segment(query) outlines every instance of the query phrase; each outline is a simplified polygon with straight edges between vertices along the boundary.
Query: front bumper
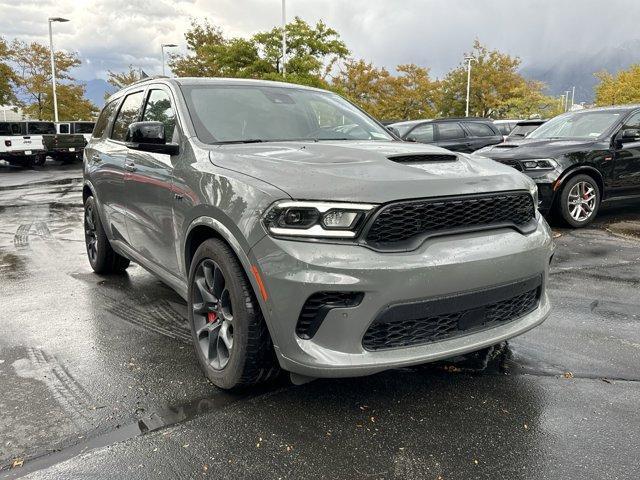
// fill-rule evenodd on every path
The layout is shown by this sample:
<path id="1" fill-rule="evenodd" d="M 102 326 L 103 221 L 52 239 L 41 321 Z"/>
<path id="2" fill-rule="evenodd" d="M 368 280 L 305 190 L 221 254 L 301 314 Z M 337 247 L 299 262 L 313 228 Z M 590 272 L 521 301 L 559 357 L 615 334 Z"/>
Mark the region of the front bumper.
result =
<path id="1" fill-rule="evenodd" d="M 265 237 L 253 247 L 251 255 L 258 266 L 268 295 L 264 312 L 281 366 L 288 371 L 312 377 L 340 377 L 371 374 L 391 368 L 423 363 L 454 356 L 486 347 L 523 333 L 541 323 L 549 315 L 550 307 L 545 288 L 549 262 L 553 249 L 549 227 L 542 217 L 538 215 L 538 227 L 532 234 L 524 235 L 508 228 L 431 238 L 415 251 L 399 253 L 380 253 L 355 245 L 302 242 Z M 539 304 L 533 311 L 515 320 L 487 329 L 423 345 L 372 351 L 366 350 L 362 344 L 363 336 L 375 318 L 390 305 L 482 289 L 518 280 L 533 275 L 542 275 L 543 281 Z M 321 291 L 340 292 L 364 292 L 364 297 L 358 306 L 331 309 L 312 339 L 302 339 L 295 332 L 298 317 L 305 301 L 313 294 Z"/>

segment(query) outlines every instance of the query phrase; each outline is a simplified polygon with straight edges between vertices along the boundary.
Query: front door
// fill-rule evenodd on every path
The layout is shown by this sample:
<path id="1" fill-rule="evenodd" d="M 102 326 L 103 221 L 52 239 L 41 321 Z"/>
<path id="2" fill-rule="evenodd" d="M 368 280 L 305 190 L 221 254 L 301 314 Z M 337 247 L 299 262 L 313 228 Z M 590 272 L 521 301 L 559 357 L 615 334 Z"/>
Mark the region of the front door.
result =
<path id="1" fill-rule="evenodd" d="M 621 130 L 631 130 L 636 132 L 636 139 L 620 145 L 615 146 L 614 171 L 615 196 L 640 195 L 640 112 L 636 112 L 629 117 L 625 122 Z"/>
<path id="2" fill-rule="evenodd" d="M 127 225 L 132 247 L 146 258 L 174 274 L 178 274 L 178 261 L 173 228 L 173 211 L 174 195 L 172 191 L 173 157 L 167 154 L 129 150 L 126 161 L 131 171 L 126 176 L 125 187 L 128 197 L 128 216 Z M 141 121 L 158 121 L 164 123 L 167 142 L 177 143 L 178 131 L 176 127 L 176 117 L 173 98 L 169 90 L 161 86 L 150 86 L 147 93 Z"/>

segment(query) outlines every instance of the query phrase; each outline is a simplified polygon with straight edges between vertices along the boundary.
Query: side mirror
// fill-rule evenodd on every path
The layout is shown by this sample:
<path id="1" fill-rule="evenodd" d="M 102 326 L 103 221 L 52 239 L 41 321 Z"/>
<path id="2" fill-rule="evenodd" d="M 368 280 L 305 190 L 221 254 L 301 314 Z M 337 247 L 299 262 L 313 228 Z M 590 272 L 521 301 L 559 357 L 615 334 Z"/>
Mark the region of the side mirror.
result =
<path id="1" fill-rule="evenodd" d="M 417 138 L 412 135 L 408 135 L 404 140 L 408 142 L 416 142 L 418 141 Z"/>
<path id="2" fill-rule="evenodd" d="M 165 128 L 163 122 L 150 121 L 146 122 L 136 122 L 129 125 L 125 140 L 126 147 L 131 149 L 136 150 L 167 154 L 172 155 L 176 155 L 179 151 L 178 145 L 167 143 L 165 136 Z"/>
<path id="3" fill-rule="evenodd" d="M 634 129 L 622 129 L 616 137 L 616 143 L 621 146 L 627 143 L 637 142 L 640 141 L 640 130 Z"/>

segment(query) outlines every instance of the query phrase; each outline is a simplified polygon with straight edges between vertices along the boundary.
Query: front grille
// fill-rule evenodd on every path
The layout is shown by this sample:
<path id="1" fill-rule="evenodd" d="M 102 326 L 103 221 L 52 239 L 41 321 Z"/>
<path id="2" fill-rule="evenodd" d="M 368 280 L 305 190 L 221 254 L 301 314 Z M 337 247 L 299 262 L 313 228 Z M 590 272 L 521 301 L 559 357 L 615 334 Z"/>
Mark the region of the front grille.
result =
<path id="1" fill-rule="evenodd" d="M 359 292 L 319 292 L 310 296 L 305 303 L 300 313 L 296 327 L 296 332 L 299 337 L 305 339 L 312 338 L 317 331 L 326 316 L 331 309 L 338 308 L 353 307 L 359 305 L 363 298 L 364 294 Z"/>
<path id="2" fill-rule="evenodd" d="M 416 244 L 428 236 L 503 226 L 523 227 L 530 226 L 536 215 L 531 195 L 527 192 L 513 192 L 447 198 L 428 199 L 391 204 L 383 208 L 373 221 L 365 235 L 366 242 L 375 248 L 417 248 Z"/>
<path id="3" fill-rule="evenodd" d="M 362 343 L 364 348 L 371 351 L 428 344 L 497 326 L 517 319 L 532 311 L 537 307 L 541 292 L 541 276 L 522 282 L 487 291 L 475 292 L 468 294 L 412 304 L 391 307 L 373 322 L 363 337 Z M 489 302 L 482 304 L 482 298 L 490 298 Z M 495 300 L 508 294 L 510 297 Z"/>
<path id="4" fill-rule="evenodd" d="M 400 155 L 392 156 L 388 157 L 389 160 L 400 163 L 413 163 L 436 162 L 448 162 L 457 161 L 457 156 L 450 154 L 415 154 L 411 155 Z"/>

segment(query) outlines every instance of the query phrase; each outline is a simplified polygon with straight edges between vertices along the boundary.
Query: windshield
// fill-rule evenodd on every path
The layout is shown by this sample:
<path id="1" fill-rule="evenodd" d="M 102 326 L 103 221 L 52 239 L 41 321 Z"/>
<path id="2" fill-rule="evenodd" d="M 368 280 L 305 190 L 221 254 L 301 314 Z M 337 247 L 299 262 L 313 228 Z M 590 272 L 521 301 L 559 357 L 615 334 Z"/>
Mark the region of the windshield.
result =
<path id="1" fill-rule="evenodd" d="M 518 138 L 524 138 L 539 127 L 541 125 L 535 124 L 526 124 L 522 125 L 518 125 L 507 135 L 511 138 L 517 137 Z"/>
<path id="2" fill-rule="evenodd" d="M 182 87 L 190 114 L 193 120 L 198 139 L 205 143 L 232 143 L 299 140 L 393 140 L 386 130 L 365 114 L 337 95 L 331 93 L 303 89 L 257 86 L 198 85 Z"/>
<path id="3" fill-rule="evenodd" d="M 527 137 L 535 139 L 558 138 L 596 138 L 600 136 L 605 132 L 619 120 L 625 112 L 597 111 L 590 112 L 575 112 L 562 115 L 554 118 L 538 128 Z"/>

